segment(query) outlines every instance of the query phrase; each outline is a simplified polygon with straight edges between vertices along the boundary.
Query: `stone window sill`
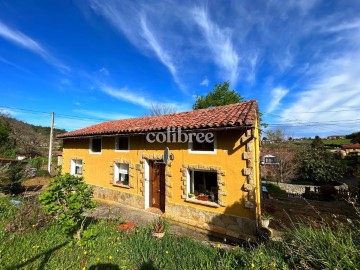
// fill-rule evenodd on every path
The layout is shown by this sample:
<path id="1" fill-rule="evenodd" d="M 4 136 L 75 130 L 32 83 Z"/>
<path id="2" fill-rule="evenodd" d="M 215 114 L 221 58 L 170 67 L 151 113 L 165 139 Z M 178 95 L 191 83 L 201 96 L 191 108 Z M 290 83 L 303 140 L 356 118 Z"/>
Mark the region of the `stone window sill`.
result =
<path id="1" fill-rule="evenodd" d="M 203 205 L 211 207 L 216 208 L 220 207 L 220 205 L 214 202 L 206 201 L 196 200 L 198 199 L 192 198 L 188 198 L 184 200 L 187 202 L 201 205 Z"/>
<path id="2" fill-rule="evenodd" d="M 129 189 L 130 189 L 130 186 L 129 185 L 117 184 L 113 184 L 113 186 L 118 187 Z"/>

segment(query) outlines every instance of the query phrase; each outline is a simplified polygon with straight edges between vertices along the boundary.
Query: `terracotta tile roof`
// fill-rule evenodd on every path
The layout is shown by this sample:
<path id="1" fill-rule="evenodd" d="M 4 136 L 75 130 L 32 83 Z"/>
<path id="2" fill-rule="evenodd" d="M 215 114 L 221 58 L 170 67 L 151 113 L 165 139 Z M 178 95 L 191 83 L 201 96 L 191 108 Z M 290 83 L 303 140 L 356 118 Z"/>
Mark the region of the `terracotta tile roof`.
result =
<path id="1" fill-rule="evenodd" d="M 110 121 L 91 126 L 56 136 L 58 138 L 62 138 L 88 136 L 132 133 L 147 132 L 165 130 L 169 127 L 180 128 L 186 130 L 206 128 L 237 127 L 235 126 L 253 126 L 255 122 L 257 107 L 257 102 L 254 100 L 222 106 L 185 112 L 171 114 L 158 116 L 126 119 L 122 120 Z"/>
<path id="2" fill-rule="evenodd" d="M 360 149 L 360 144 L 350 144 L 346 145 L 342 145 L 341 148 L 344 149 Z"/>

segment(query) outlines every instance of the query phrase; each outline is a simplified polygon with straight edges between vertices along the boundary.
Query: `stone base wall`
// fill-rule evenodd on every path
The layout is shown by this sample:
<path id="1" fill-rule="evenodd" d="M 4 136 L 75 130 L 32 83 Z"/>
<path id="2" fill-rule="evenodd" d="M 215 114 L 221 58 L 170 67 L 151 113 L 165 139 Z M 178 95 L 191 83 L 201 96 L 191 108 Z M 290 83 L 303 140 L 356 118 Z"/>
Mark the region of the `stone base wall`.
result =
<path id="1" fill-rule="evenodd" d="M 95 199 L 96 198 L 121 203 L 134 207 L 141 209 L 145 208 L 144 202 L 144 198 L 143 196 L 127 193 L 120 190 L 114 190 L 102 187 L 91 185 L 94 190 L 93 194 Z"/>
<path id="2" fill-rule="evenodd" d="M 269 183 L 277 185 L 283 190 L 284 190 L 288 193 L 295 194 L 301 194 L 305 193 L 305 188 L 308 187 L 310 188 L 310 191 L 315 191 L 315 188 L 320 188 L 320 186 L 310 185 L 300 185 L 285 183 L 279 183 L 268 181 L 262 181 L 262 183 Z M 335 189 L 340 190 L 348 190 L 348 186 L 344 183 L 342 185 L 336 186 L 335 185 Z"/>
<path id="3" fill-rule="evenodd" d="M 240 239 L 247 239 L 252 236 L 256 235 L 256 221 L 248 219 L 225 214 L 220 214 L 202 210 L 197 209 L 189 206 L 181 205 L 177 204 L 167 203 L 166 206 L 165 216 L 170 219 L 196 227 L 206 231 L 213 232 L 224 235 Z"/>

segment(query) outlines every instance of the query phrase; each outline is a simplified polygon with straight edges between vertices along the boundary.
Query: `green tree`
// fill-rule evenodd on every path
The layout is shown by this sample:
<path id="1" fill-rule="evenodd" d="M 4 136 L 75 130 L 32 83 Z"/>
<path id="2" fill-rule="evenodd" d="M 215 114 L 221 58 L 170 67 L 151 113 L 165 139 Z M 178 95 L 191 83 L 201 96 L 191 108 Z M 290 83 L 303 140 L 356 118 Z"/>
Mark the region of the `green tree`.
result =
<path id="1" fill-rule="evenodd" d="M 230 84 L 228 81 L 223 83 L 215 84 L 213 91 L 208 93 L 206 96 L 198 96 L 196 97 L 196 101 L 193 107 L 194 110 L 206 108 L 219 106 L 237 103 L 243 101 L 243 97 L 234 90 L 230 90 Z"/>
<path id="2" fill-rule="evenodd" d="M 65 175 L 54 178 L 51 182 L 49 189 L 43 192 L 39 197 L 40 202 L 44 205 L 45 210 L 50 214 L 56 217 L 57 222 L 62 228 L 64 232 L 71 234 L 75 233 L 77 240 L 81 240 L 81 235 L 83 231 L 83 226 L 85 218 L 83 213 L 87 210 L 95 208 L 96 204 L 92 199 L 93 193 L 93 189 L 84 182 L 82 177 L 73 176 L 69 174 L 65 174 Z"/>
<path id="3" fill-rule="evenodd" d="M 5 192 L 3 193 L 17 194 L 21 193 L 24 189 L 22 185 L 22 183 L 28 176 L 24 163 L 18 162 L 12 163 L 8 163 L 4 164 L 0 162 L 0 191 Z"/>
<path id="4" fill-rule="evenodd" d="M 286 138 L 284 131 L 280 130 L 282 129 L 277 129 L 275 130 L 268 130 L 266 133 L 268 139 L 272 142 L 278 143 L 281 142 L 285 141 L 285 136 Z"/>
<path id="5" fill-rule="evenodd" d="M 297 161 L 295 161 L 299 163 L 299 173 L 302 180 L 315 182 L 321 182 L 321 183 L 333 181 L 341 179 L 344 175 L 345 172 L 343 164 L 339 160 L 335 158 L 334 154 L 330 152 L 323 148 L 308 147 L 299 152 L 297 157 Z"/>
<path id="6" fill-rule="evenodd" d="M 323 148 L 324 146 L 324 144 L 322 140 L 319 136 L 315 136 L 315 137 L 311 144 L 311 147 L 316 148 Z"/>
<path id="7" fill-rule="evenodd" d="M 5 120 L 0 118 L 0 157 L 15 157 L 15 150 L 12 144 L 11 143 L 11 128 L 9 122 L 8 122 Z"/>

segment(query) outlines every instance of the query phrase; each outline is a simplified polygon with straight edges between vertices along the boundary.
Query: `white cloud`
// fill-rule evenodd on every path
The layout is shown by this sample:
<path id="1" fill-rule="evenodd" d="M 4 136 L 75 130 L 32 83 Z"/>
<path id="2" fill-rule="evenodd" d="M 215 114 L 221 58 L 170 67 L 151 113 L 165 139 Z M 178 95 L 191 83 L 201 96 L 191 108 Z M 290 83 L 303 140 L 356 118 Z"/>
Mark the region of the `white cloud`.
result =
<path id="1" fill-rule="evenodd" d="M 140 18 L 142 33 L 142 35 L 149 45 L 149 46 L 153 51 L 159 59 L 168 69 L 172 75 L 176 83 L 182 88 L 184 88 L 183 87 L 177 76 L 177 71 L 173 62 L 173 61 L 170 56 L 160 44 L 154 35 L 154 34 L 149 28 L 147 24 L 145 16 L 141 16 Z"/>
<path id="2" fill-rule="evenodd" d="M 38 42 L 28 36 L 17 30 L 9 27 L 0 21 L 0 36 L 9 41 L 30 51 L 42 57 L 46 61 L 60 70 L 69 72 L 70 68 L 66 66 L 53 56 Z"/>
<path id="3" fill-rule="evenodd" d="M 283 87 L 277 87 L 271 90 L 271 99 L 268 106 L 267 113 L 270 113 L 276 109 L 279 105 L 282 99 L 286 96 L 289 91 L 289 90 Z"/>
<path id="4" fill-rule="evenodd" d="M 99 87 L 101 91 L 102 91 L 110 96 L 111 96 L 119 100 L 127 102 L 138 105 L 144 108 L 149 109 L 151 108 L 153 104 L 157 104 L 161 106 L 162 105 L 172 107 L 176 109 L 176 111 L 180 111 L 189 110 L 191 107 L 186 103 L 167 102 L 163 102 L 156 100 L 150 98 L 146 96 L 138 91 L 132 91 L 126 87 L 118 88 L 114 88 L 103 84 Z"/>
<path id="5" fill-rule="evenodd" d="M 185 87 L 179 78 L 175 62 L 172 56 L 166 49 L 163 42 L 161 42 L 159 35 L 162 32 L 154 30 L 159 26 L 151 27 L 145 12 L 149 12 L 148 7 L 140 4 L 125 2 L 101 1 L 97 0 L 90 0 L 90 6 L 95 12 L 105 17 L 116 29 L 122 33 L 137 47 L 145 53 L 149 51 L 158 58 L 159 61 L 168 69 L 174 80 L 181 90 L 186 91 Z"/>
<path id="6" fill-rule="evenodd" d="M 105 67 L 101 67 L 103 68 L 99 69 L 99 73 L 105 76 L 109 76 L 110 72 L 109 74 L 108 68 L 107 70 Z"/>
<path id="7" fill-rule="evenodd" d="M 203 86 L 208 86 L 209 85 L 209 81 L 206 77 L 203 81 L 201 81 L 200 85 Z"/>
<path id="8" fill-rule="evenodd" d="M 14 116 L 18 114 L 18 113 L 13 110 L 12 110 L 8 108 L 1 108 L 0 106 L 0 114 L 8 115 L 10 116 Z"/>
<path id="9" fill-rule="evenodd" d="M 11 62 L 0 56 L 0 61 L 13 67 L 24 72 L 29 73 L 30 73 L 30 71 L 24 68 L 19 66 L 12 62 Z"/>
<path id="10" fill-rule="evenodd" d="M 115 120 L 131 118 L 134 116 L 130 115 L 122 114 L 111 112 L 107 112 L 88 110 L 83 109 L 81 110 L 77 109 L 72 111 L 76 112 L 74 113 L 79 113 L 83 115 L 91 116 L 92 117 L 99 118 L 99 120 Z"/>
<path id="11" fill-rule="evenodd" d="M 232 30 L 228 28 L 223 28 L 219 27 L 216 23 L 210 20 L 209 15 L 204 8 L 194 8 L 192 14 L 193 12 L 193 20 L 197 23 L 201 30 L 201 31 L 205 38 L 208 47 L 214 56 L 213 59 L 218 66 L 220 67 L 223 77 L 228 80 L 233 84 L 236 84 L 239 74 L 239 64 L 240 58 L 235 50 L 231 39 L 232 37 Z"/>
<path id="12" fill-rule="evenodd" d="M 333 130 L 343 131 L 346 134 L 360 130 L 360 123 L 357 111 L 360 103 L 360 66 L 357 64 L 360 60 L 359 54 L 348 53 L 339 58 L 330 59 L 313 67 L 315 78 L 310 82 L 306 90 L 296 95 L 295 101 L 288 106 L 282 113 L 281 116 L 293 121 L 282 120 L 283 123 L 292 124 L 307 124 L 317 129 L 319 133 L 327 133 Z"/>
<path id="13" fill-rule="evenodd" d="M 100 88 L 103 92 L 117 99 L 135 104 L 145 108 L 151 108 L 151 106 L 152 102 L 148 99 L 144 98 L 140 93 L 136 94 L 136 93 L 130 91 L 127 87 L 120 88 L 114 88 L 109 86 L 103 85 Z"/>

